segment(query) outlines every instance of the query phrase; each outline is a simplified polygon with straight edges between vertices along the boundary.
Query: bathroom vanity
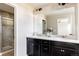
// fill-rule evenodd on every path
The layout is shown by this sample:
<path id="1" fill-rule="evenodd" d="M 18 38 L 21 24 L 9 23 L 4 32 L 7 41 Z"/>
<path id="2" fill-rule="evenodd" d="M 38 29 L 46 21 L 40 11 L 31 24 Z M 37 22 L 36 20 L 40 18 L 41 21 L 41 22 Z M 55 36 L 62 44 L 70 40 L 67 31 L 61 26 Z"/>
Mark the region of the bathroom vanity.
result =
<path id="1" fill-rule="evenodd" d="M 27 55 L 32 56 L 79 56 L 79 40 L 77 38 L 77 33 L 78 35 L 77 30 L 77 22 L 78 22 L 76 18 L 76 11 L 77 7 L 76 9 L 76 4 L 67 4 L 64 6 L 57 6 L 58 4 L 57 5 L 56 3 L 55 8 L 52 4 L 53 8 L 43 7 L 43 9 L 40 13 L 40 10 L 39 12 L 35 12 L 34 15 L 34 20 L 33 27 L 34 25 L 33 29 L 34 29 L 32 34 L 34 35 L 30 36 L 27 36 L 26 41 L 27 39 Z M 40 34 L 44 34 L 46 36 L 41 35 L 40 37 Z"/>
<path id="2" fill-rule="evenodd" d="M 72 42 L 69 42 L 67 39 L 66 41 L 62 41 L 62 39 L 61 40 L 59 39 L 58 41 L 57 39 L 54 38 L 41 38 L 41 37 L 40 38 L 39 37 L 37 38 L 37 37 L 27 37 L 27 54 L 28 56 L 79 56 L 79 44 L 78 44 L 78 41 L 74 41 L 72 40 Z M 64 40 L 64 37 L 63 40 Z M 68 42 L 67 41 L 68 41 Z"/>

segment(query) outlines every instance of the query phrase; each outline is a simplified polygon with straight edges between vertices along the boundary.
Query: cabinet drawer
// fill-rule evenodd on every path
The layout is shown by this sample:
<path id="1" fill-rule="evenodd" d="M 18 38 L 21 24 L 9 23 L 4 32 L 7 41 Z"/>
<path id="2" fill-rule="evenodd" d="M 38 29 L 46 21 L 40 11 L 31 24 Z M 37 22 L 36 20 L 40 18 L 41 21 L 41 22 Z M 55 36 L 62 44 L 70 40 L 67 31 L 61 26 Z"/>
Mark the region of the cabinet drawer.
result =
<path id="1" fill-rule="evenodd" d="M 54 54 L 54 55 L 61 56 L 69 56 L 74 55 L 75 51 L 76 50 L 66 48 L 60 47 L 54 47 L 54 52 L 53 50 Z"/>
<path id="2" fill-rule="evenodd" d="M 52 43 L 54 46 L 58 46 L 71 49 L 76 49 L 77 47 L 77 45 L 72 43 L 64 42 L 54 41 L 54 44 Z"/>
<path id="3" fill-rule="evenodd" d="M 34 44 L 36 45 L 40 45 L 41 40 L 36 39 L 32 39 L 34 40 Z"/>
<path id="4" fill-rule="evenodd" d="M 49 41 L 47 40 L 41 40 L 41 45 L 49 45 Z"/>

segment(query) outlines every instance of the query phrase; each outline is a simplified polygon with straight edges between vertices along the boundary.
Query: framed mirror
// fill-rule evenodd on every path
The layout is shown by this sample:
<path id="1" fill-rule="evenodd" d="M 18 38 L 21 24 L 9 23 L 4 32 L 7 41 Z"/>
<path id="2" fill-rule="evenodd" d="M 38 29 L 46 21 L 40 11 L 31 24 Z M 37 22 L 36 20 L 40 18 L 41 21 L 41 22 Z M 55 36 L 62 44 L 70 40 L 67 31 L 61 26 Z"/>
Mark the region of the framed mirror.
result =
<path id="1" fill-rule="evenodd" d="M 75 18 L 75 7 L 68 7 L 70 8 L 66 8 L 54 10 L 50 13 L 52 14 L 49 14 L 45 15 L 46 20 L 44 21 L 47 23 L 42 25 L 44 26 L 43 29 L 46 29 L 44 28 L 46 24 L 47 28 L 44 33 L 46 32 L 47 33 L 45 34 L 50 33 L 50 35 L 55 35 L 67 37 L 75 38 L 76 32 L 75 33 L 76 30 L 75 25 L 76 27 L 75 21 L 76 23 Z"/>
<path id="2" fill-rule="evenodd" d="M 43 7 L 42 10 L 43 11 L 36 12 L 36 15 L 42 15 L 40 16 L 42 17 L 38 16 L 36 20 L 37 20 L 36 24 L 38 21 L 38 25 L 37 28 L 36 26 L 37 30 L 40 30 L 36 32 L 40 33 L 39 32 L 42 34 L 49 35 L 51 36 L 54 35 L 62 37 L 71 38 L 75 39 L 76 37 L 76 15 L 75 17 L 76 13 L 76 4 L 74 3 L 68 3 L 63 6 L 59 5 L 56 3 L 52 3 L 51 5 Z"/>

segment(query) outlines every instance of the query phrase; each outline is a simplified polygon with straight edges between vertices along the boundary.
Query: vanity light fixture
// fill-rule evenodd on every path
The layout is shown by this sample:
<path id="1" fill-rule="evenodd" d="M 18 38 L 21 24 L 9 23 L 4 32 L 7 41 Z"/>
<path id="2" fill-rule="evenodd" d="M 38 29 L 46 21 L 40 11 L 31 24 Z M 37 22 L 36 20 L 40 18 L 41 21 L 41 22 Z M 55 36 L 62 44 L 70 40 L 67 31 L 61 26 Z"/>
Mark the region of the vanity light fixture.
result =
<path id="1" fill-rule="evenodd" d="M 66 5 L 66 3 L 58 3 L 58 5 L 62 6 Z"/>
<path id="2" fill-rule="evenodd" d="M 36 11 L 41 11 L 42 9 L 43 8 L 40 8 L 36 9 Z"/>

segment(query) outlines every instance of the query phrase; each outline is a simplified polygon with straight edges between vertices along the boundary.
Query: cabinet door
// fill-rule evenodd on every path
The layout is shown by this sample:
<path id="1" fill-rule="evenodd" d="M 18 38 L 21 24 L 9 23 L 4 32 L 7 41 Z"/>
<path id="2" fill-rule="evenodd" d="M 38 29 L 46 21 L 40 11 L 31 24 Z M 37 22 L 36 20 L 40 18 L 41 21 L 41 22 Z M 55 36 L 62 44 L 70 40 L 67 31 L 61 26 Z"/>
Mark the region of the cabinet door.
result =
<path id="1" fill-rule="evenodd" d="M 49 46 L 43 45 L 41 45 L 40 50 L 41 56 L 49 56 L 50 55 L 50 51 Z"/>
<path id="2" fill-rule="evenodd" d="M 33 41 L 34 43 L 33 39 L 29 39 L 28 37 L 27 42 L 27 55 L 32 56 L 34 51 L 33 52 L 34 48 L 34 44 Z"/>
<path id="3" fill-rule="evenodd" d="M 34 43 L 33 41 L 34 45 L 33 48 L 34 46 L 33 51 L 34 51 L 33 54 L 35 56 L 40 56 L 40 40 L 36 39 L 34 39 Z"/>
<path id="4" fill-rule="evenodd" d="M 39 44 L 40 40 L 29 38 L 27 40 L 27 54 L 30 56 L 39 56 L 40 54 L 40 42 Z"/>
<path id="5" fill-rule="evenodd" d="M 49 40 L 41 40 L 40 52 L 41 56 L 49 56 L 50 54 L 50 46 L 49 48 L 50 44 L 49 46 Z"/>

